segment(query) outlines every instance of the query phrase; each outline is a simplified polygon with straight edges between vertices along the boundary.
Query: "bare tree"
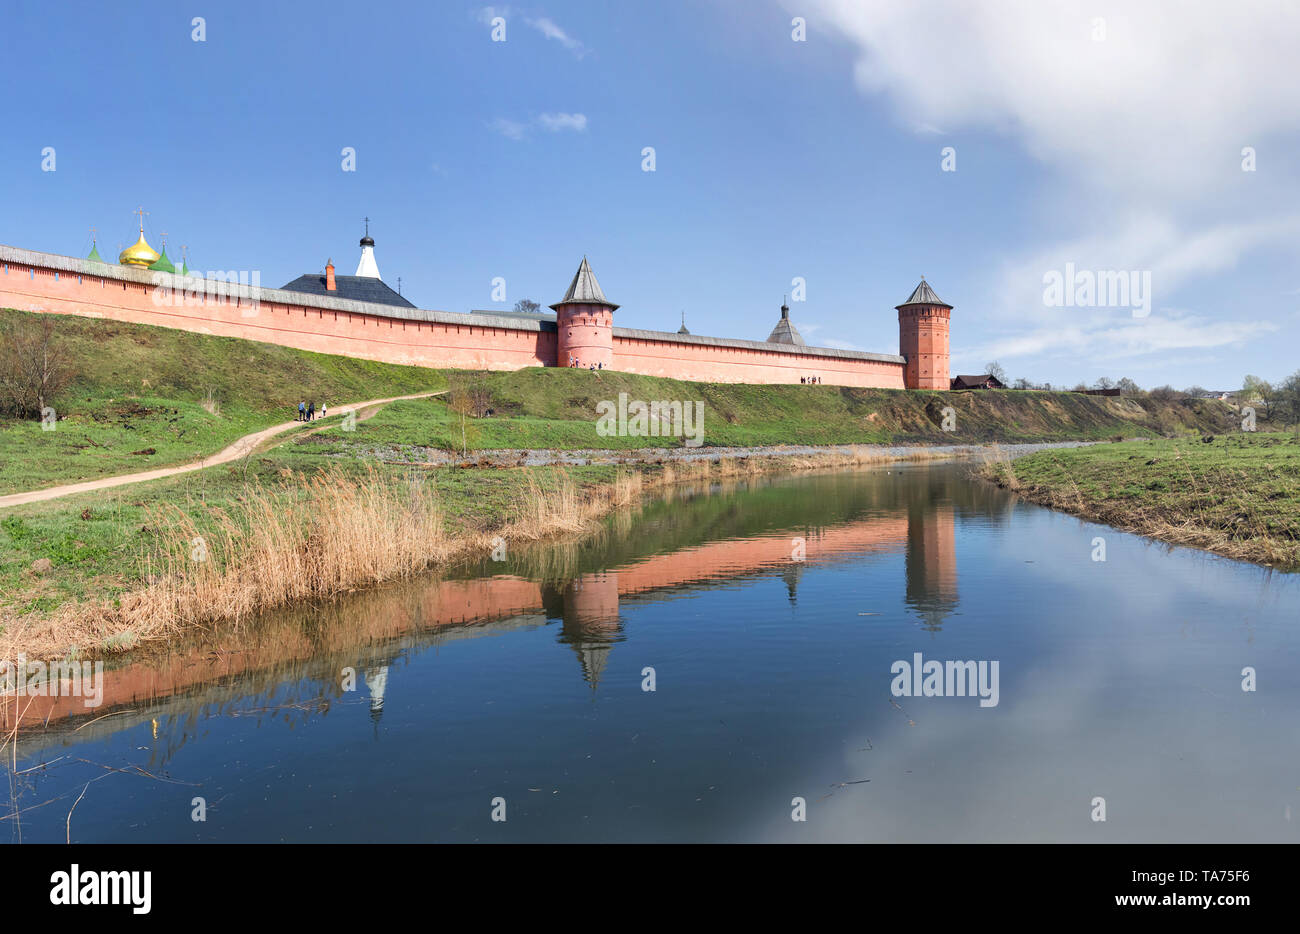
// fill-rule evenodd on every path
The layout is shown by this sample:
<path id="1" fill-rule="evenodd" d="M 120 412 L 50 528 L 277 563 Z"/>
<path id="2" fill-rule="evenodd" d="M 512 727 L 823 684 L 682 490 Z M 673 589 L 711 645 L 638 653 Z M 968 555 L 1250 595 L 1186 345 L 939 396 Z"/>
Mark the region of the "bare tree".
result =
<path id="1" fill-rule="evenodd" d="M 53 316 L 46 315 L 36 320 L 22 322 L 17 325 L 13 334 L 0 347 L 0 407 L 14 415 L 40 417 L 43 411 L 71 381 L 73 373 L 62 344 L 55 337 Z"/>
<path id="2" fill-rule="evenodd" d="M 1124 377 L 1119 380 L 1116 385 L 1121 391 L 1122 396 L 1131 396 L 1140 395 L 1142 391 L 1141 387 L 1134 381 L 1130 378 Z"/>
<path id="3" fill-rule="evenodd" d="M 991 375 L 1004 385 L 1008 384 L 1008 379 L 1005 371 L 998 361 L 995 360 L 986 364 L 985 371 L 987 374 Z"/>
<path id="4" fill-rule="evenodd" d="M 452 383 L 449 395 L 449 408 L 460 416 L 460 425 L 462 433 L 462 453 L 467 454 L 469 441 L 478 442 L 480 433 L 478 427 L 469 423 L 469 419 L 483 418 L 491 411 L 492 395 L 491 390 L 480 376 L 459 375 Z"/>
<path id="5" fill-rule="evenodd" d="M 514 307 L 514 311 L 518 313 L 537 313 L 540 309 L 540 304 L 528 299 L 522 299 L 517 301 Z"/>

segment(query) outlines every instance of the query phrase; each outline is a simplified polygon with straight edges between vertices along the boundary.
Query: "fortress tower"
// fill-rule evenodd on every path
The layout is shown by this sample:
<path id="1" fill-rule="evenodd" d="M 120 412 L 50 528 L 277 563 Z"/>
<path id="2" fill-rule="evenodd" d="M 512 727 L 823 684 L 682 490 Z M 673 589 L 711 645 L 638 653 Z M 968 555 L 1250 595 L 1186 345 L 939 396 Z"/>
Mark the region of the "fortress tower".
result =
<path id="1" fill-rule="evenodd" d="M 606 299 L 585 255 L 563 299 L 550 307 L 555 311 L 558 335 L 556 365 L 564 368 L 575 362 L 584 369 L 593 365 L 611 368 L 613 360 L 612 312 L 620 306 L 611 303 Z"/>
<path id="2" fill-rule="evenodd" d="M 949 372 L 949 322 L 952 306 L 942 301 L 923 278 L 907 301 L 897 307 L 900 333 L 899 354 L 906 358 L 904 377 L 905 387 L 909 389 L 923 389 L 946 390 L 950 388 Z"/>

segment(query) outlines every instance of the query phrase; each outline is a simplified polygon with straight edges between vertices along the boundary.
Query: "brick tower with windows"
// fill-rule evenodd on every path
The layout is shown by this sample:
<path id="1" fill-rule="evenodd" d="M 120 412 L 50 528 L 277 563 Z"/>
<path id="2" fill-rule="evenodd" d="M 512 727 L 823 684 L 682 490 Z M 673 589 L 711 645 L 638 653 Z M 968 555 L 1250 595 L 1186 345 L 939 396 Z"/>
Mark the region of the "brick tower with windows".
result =
<path id="1" fill-rule="evenodd" d="M 575 366 L 590 368 L 593 364 L 605 369 L 611 368 L 613 360 L 612 312 L 619 307 L 606 299 L 585 255 L 562 301 L 550 306 L 556 313 L 557 337 L 557 367 Z"/>
<path id="2" fill-rule="evenodd" d="M 946 390 L 950 388 L 949 371 L 949 326 L 951 306 L 941 300 L 923 278 L 907 301 L 897 307 L 899 319 L 899 354 L 906 359 L 904 382 L 907 389 Z"/>

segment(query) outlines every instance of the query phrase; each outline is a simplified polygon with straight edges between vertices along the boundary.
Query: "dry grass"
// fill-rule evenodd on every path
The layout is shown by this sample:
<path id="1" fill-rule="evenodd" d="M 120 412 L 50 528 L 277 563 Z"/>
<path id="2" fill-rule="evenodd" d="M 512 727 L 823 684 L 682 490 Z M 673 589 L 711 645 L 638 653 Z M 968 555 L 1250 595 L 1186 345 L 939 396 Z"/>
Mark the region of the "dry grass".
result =
<path id="1" fill-rule="evenodd" d="M 214 389 L 210 388 L 206 392 L 204 399 L 200 403 L 201 407 L 214 416 L 220 416 L 221 412 L 221 404 Z"/>
<path id="2" fill-rule="evenodd" d="M 292 479 L 272 490 L 251 483 L 231 508 L 211 511 L 206 525 L 176 506 L 166 507 L 149 521 L 160 535 L 148 562 L 145 586 L 113 600 L 65 605 L 47 615 L 32 614 L 9 622 L 0 656 L 13 658 L 20 651 L 33 658 L 102 656 L 160 642 L 188 630 L 224 625 L 236 627 L 269 610 L 289 605 L 326 601 L 367 586 L 408 577 L 459 558 L 489 551 L 495 536 L 522 543 L 587 535 L 602 527 L 603 516 L 633 505 L 650 492 L 686 483 L 726 483 L 770 473 L 792 473 L 858 467 L 898 460 L 930 460 L 948 456 L 916 450 L 899 459 L 865 446 L 842 453 L 675 462 L 621 473 L 613 483 L 584 492 L 564 473 L 555 486 L 544 489 L 531 476 L 527 491 L 499 529 L 447 531 L 434 483 L 421 473 L 402 478 L 373 471 L 357 479 L 334 471 Z"/>

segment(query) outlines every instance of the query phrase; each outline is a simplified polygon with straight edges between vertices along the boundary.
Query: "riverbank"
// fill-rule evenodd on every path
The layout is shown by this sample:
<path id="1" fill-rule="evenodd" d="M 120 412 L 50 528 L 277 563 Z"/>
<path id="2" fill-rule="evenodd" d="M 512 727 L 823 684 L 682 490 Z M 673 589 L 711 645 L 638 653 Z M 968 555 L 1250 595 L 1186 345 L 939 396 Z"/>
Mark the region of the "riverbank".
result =
<path id="1" fill-rule="evenodd" d="M 0 339 L 48 321 L 71 380 L 51 401 L 58 417 L 52 422 L 0 417 L 0 496 L 171 466 L 213 456 L 237 439 L 291 419 L 301 401 L 313 401 L 338 413 L 341 402 L 448 391 L 446 398 L 394 402 L 352 433 L 325 431 L 308 440 L 319 454 L 340 453 L 357 446 L 405 451 L 650 449 L 681 443 L 641 432 L 602 435 L 598 411 L 622 399 L 695 405 L 703 420 L 691 427 L 706 448 L 747 448 L 777 445 L 930 444 L 1096 440 L 1224 430 L 1239 419 L 1231 405 L 1216 400 L 1089 396 L 1065 392 L 1009 391 L 951 392 L 866 389 L 819 385 L 757 385 L 697 383 L 606 371 L 535 367 L 511 372 L 467 372 L 399 366 L 156 327 L 66 315 L 43 315 L 0 309 Z"/>
<path id="2" fill-rule="evenodd" d="M 590 533 L 606 515 L 655 490 L 687 482 L 711 482 L 740 477 L 858 467 L 895 461 L 937 460 L 977 455 L 979 448 L 872 447 L 806 448 L 749 457 L 616 465 L 537 466 L 513 470 L 437 468 L 421 470 L 364 460 L 341 461 L 308 471 L 298 444 L 259 457 L 250 476 L 233 466 L 125 489 L 14 508 L 1 519 L 0 570 L 6 596 L 0 610 L 0 657 L 93 657 L 116 654 L 161 641 L 189 628 L 240 624 L 272 608 L 329 599 L 364 587 L 417 574 L 498 547 Z M 1044 449 L 1042 444 L 1004 448 L 1006 456 Z"/>
<path id="3" fill-rule="evenodd" d="M 1238 433 L 1217 437 L 1133 441 L 1084 449 L 1041 452 L 1015 461 L 995 455 L 980 471 L 985 478 L 1035 503 L 1172 544 L 1193 546 L 1230 558 L 1291 570 L 1300 569 L 1300 436 L 1293 434 Z"/>

